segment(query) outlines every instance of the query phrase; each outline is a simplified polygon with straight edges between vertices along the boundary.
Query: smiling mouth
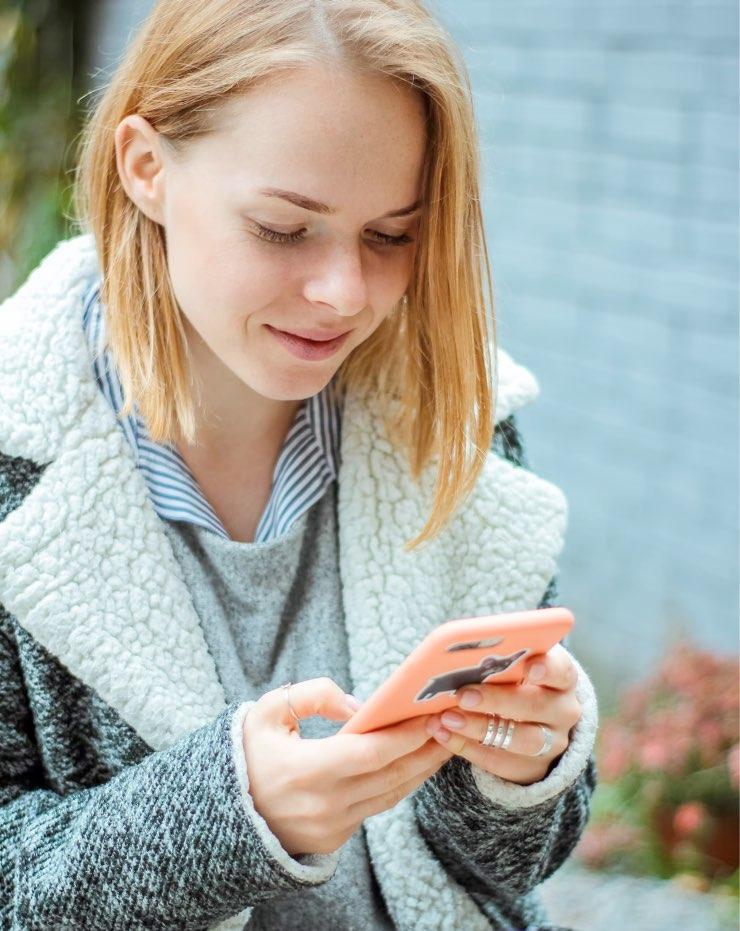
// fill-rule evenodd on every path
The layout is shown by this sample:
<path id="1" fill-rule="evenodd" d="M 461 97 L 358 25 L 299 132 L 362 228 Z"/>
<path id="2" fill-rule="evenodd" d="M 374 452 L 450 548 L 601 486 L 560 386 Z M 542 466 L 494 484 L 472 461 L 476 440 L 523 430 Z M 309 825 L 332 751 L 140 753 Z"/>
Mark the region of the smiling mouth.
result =
<path id="1" fill-rule="evenodd" d="M 309 330 L 295 331 L 280 330 L 279 332 L 305 340 L 309 342 L 315 342 L 319 343 L 333 341 L 351 331 L 341 331 L 327 335 L 321 331 L 313 331 Z"/>
<path id="2" fill-rule="evenodd" d="M 266 323 L 267 330 L 293 355 L 304 360 L 319 360 L 327 358 L 335 353 L 346 340 L 351 331 L 349 330 L 330 338 L 312 339 L 297 335 L 291 332 L 280 330 Z"/>

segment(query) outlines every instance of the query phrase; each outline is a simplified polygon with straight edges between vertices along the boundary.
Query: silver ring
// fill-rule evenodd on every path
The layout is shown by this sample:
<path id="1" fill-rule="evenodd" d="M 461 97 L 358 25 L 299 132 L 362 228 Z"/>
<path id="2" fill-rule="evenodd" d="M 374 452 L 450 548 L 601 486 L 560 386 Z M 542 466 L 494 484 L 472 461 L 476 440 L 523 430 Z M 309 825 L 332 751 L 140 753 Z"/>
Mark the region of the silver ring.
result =
<path id="1" fill-rule="evenodd" d="M 291 704 L 289 697 L 289 689 L 292 684 L 291 682 L 287 682 L 280 687 L 285 690 L 285 698 L 289 709 L 300 730 L 300 720 L 296 714 Z"/>
<path id="2" fill-rule="evenodd" d="M 542 748 L 536 753 L 533 756 L 545 755 L 550 750 L 553 744 L 553 731 L 541 723 L 539 725 L 544 732 L 545 738 Z"/>
<path id="3" fill-rule="evenodd" d="M 498 749 L 507 749 L 511 741 L 514 732 L 515 724 L 512 720 L 500 718 L 499 726 L 496 737 L 492 743 L 492 746 Z"/>
<path id="4" fill-rule="evenodd" d="M 516 724 L 513 720 L 501 718 L 496 715 L 492 715 L 488 717 L 488 723 L 486 732 L 484 736 L 479 742 L 482 746 L 489 746 L 498 749 L 508 750 L 514 735 Z"/>
<path id="5" fill-rule="evenodd" d="M 514 720 L 509 720 L 507 729 L 506 734 L 503 741 L 501 745 L 501 750 L 507 750 L 512 740 L 516 725 Z"/>
<path id="6" fill-rule="evenodd" d="M 495 737 L 491 744 L 491 746 L 495 748 L 499 748 L 503 739 L 506 725 L 506 720 L 502 718 L 499 718 L 498 729 Z"/>
<path id="7" fill-rule="evenodd" d="M 488 723 L 486 733 L 483 738 L 479 741 L 481 745 L 487 746 L 491 746 L 495 729 L 495 715 L 488 717 Z"/>

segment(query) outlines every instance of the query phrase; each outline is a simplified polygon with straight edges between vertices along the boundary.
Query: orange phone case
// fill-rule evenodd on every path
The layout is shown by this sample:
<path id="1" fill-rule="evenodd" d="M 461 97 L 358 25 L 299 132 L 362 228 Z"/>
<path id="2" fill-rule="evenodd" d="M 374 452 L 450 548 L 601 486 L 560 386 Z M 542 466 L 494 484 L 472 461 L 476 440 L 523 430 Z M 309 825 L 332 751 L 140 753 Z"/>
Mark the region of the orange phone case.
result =
<path id="1" fill-rule="evenodd" d="M 417 716 L 440 712 L 457 704 L 456 690 L 466 685 L 488 682 L 519 684 L 522 680 L 525 660 L 530 655 L 546 653 L 567 634 L 574 624 L 573 614 L 562 606 L 450 620 L 433 629 L 342 727 L 338 733 L 365 733 Z"/>

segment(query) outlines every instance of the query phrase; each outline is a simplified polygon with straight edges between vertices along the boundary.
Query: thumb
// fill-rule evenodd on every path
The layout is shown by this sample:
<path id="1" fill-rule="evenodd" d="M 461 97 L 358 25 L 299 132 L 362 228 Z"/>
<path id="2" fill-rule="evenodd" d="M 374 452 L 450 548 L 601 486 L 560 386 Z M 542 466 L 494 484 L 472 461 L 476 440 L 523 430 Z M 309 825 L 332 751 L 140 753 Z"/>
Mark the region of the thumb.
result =
<path id="1" fill-rule="evenodd" d="M 359 702 L 346 694 L 342 688 L 329 677 L 318 677 L 292 684 L 287 688 L 281 686 L 265 694 L 258 704 L 265 700 L 265 711 L 271 722 L 281 724 L 291 730 L 295 729 L 297 723 L 291 712 L 291 707 L 299 720 L 315 715 L 319 715 L 334 721 L 346 721 L 357 708 L 347 700 L 351 698 L 359 708 Z"/>

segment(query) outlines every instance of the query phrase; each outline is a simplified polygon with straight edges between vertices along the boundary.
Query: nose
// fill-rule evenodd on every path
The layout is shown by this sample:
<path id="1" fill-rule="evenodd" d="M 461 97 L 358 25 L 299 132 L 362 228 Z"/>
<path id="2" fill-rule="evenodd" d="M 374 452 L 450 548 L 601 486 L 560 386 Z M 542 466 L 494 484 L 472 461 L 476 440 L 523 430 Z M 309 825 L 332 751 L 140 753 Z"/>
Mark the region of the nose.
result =
<path id="1" fill-rule="evenodd" d="M 332 308 L 337 315 L 344 317 L 353 316 L 361 312 L 368 304 L 368 289 L 362 265 L 362 257 L 359 249 L 350 245 L 332 250 L 326 259 L 320 274 L 313 276 L 305 290 L 306 298 L 313 303 L 326 305 Z"/>

